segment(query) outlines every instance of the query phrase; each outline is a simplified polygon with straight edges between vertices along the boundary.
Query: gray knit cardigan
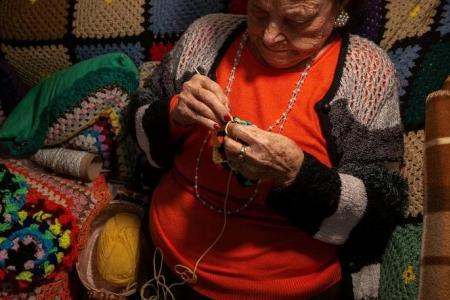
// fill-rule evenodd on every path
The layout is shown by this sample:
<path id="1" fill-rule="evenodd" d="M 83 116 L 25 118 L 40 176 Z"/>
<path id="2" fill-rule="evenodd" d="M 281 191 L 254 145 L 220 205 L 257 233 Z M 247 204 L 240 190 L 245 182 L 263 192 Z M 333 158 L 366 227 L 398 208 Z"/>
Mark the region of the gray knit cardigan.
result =
<path id="1" fill-rule="evenodd" d="M 403 155 L 402 129 L 397 91 L 398 85 L 393 65 L 386 54 L 372 42 L 357 36 L 342 33 L 343 41 L 333 83 L 327 94 L 315 107 L 320 120 L 333 168 L 326 167 L 310 154 L 306 153 L 304 162 L 294 183 L 287 188 L 272 190 L 267 200 L 267 205 L 286 218 L 295 226 L 324 242 L 340 245 L 345 297 L 360 299 L 377 297 L 380 271 L 380 261 L 387 241 L 397 221 L 401 218 L 405 195 L 405 185 L 392 166 L 398 165 Z M 169 140 L 168 119 L 169 100 L 182 89 L 182 84 L 192 76 L 196 67 L 213 79 L 218 65 L 231 42 L 246 28 L 245 17 L 221 14 L 214 14 L 203 17 L 191 25 L 144 86 L 134 97 L 133 124 L 137 142 L 152 166 L 156 168 L 170 168 L 182 141 L 174 142 Z"/>

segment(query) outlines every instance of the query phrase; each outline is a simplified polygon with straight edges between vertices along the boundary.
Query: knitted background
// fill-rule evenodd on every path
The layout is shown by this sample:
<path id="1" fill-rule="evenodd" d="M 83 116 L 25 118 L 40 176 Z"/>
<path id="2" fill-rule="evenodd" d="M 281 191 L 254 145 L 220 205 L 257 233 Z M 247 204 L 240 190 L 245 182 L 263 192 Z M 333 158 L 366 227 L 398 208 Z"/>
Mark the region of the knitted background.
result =
<path id="1" fill-rule="evenodd" d="M 242 12 L 246 1 L 234 0 L 126 0 L 1 0 L 0 5 L 0 54 L 16 69 L 23 80 L 28 86 L 32 86 L 53 72 L 77 62 L 98 55 L 119 50 L 131 57 L 137 65 L 150 60 L 159 61 L 166 52 L 170 50 L 183 31 L 197 18 L 209 13 L 224 12 Z"/>

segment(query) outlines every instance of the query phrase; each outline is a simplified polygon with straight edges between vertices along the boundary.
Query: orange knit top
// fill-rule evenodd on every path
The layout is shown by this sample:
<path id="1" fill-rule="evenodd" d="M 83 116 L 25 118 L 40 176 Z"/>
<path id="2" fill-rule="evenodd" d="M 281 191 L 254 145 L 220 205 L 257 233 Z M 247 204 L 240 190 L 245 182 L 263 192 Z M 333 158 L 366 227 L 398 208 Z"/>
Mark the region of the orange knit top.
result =
<path id="1" fill-rule="evenodd" d="M 204 295 L 214 299 L 305 299 L 320 293 L 338 282 L 341 276 L 337 247 L 317 240 L 287 223 L 285 219 L 271 211 L 265 204 L 266 197 L 271 188 L 270 183 L 261 183 L 254 199 L 249 206 L 238 213 L 227 216 L 225 232 L 220 240 L 207 254 L 199 264 L 197 271 L 198 281 L 192 288 Z M 206 129 L 196 126 L 185 129 L 171 123 L 172 138 L 182 138 L 184 142 L 181 153 L 176 156 L 173 168 L 162 179 L 153 195 L 150 214 L 150 231 L 155 245 L 163 250 L 165 263 L 173 269 L 176 264 L 183 264 L 193 269 L 196 262 L 216 238 L 224 222 L 223 215 L 212 210 L 196 199 L 193 186 L 196 163 L 201 145 L 208 133 Z M 304 68 L 287 71 L 273 69 L 265 65 L 255 57 L 250 48 L 246 45 L 236 72 L 229 97 L 233 115 L 251 122 L 261 128 L 267 128 L 275 122 L 285 110 L 296 83 Z M 303 150 L 314 156 L 325 165 L 331 165 L 318 117 L 314 105 L 323 98 L 332 84 L 341 46 L 341 38 L 336 38 L 327 49 L 314 62 L 285 125 L 283 134 L 294 140 Z M 199 191 L 202 198 L 217 207 L 223 207 L 229 171 L 212 162 L 212 142 L 210 138 L 201 156 L 198 168 Z M 229 211 L 241 207 L 254 193 L 255 186 L 243 187 L 232 177 L 227 205 Z M 225 89 L 240 40 L 240 36 L 229 47 L 217 69 L 217 83 Z M 178 97 L 171 100 L 171 110 L 175 107 Z"/>

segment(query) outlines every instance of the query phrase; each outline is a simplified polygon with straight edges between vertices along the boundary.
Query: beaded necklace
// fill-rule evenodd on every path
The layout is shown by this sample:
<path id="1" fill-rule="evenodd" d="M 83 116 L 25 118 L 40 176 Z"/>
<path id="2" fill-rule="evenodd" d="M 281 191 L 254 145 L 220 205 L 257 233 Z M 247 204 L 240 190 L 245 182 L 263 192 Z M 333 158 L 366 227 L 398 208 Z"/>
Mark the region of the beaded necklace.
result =
<path id="1" fill-rule="evenodd" d="M 194 189 L 196 198 L 204 205 L 208 208 L 218 213 L 233 214 L 238 213 L 249 206 L 254 200 L 258 192 L 258 188 L 260 184 L 261 180 L 258 181 L 252 194 L 246 202 L 239 208 L 232 210 L 227 210 L 217 207 L 203 199 L 200 194 L 198 184 L 199 178 L 198 173 L 202 154 L 207 143 L 210 138 L 212 131 L 209 131 L 202 143 L 196 161 L 194 180 Z M 286 110 L 281 115 L 272 125 L 267 128 L 267 131 L 272 131 L 278 127 L 278 133 L 282 133 L 289 114 L 297 101 L 297 97 L 309 73 L 311 66 L 311 60 L 307 62 L 304 70 L 297 81 L 292 93 L 291 97 L 288 102 Z M 234 81 L 236 70 L 240 62 L 243 50 L 249 35 L 248 36 L 248 31 L 245 31 L 241 39 L 240 44 L 236 53 L 227 83 L 224 93 L 228 97 L 231 91 L 232 82 Z M 232 171 L 230 169 L 230 176 Z"/>

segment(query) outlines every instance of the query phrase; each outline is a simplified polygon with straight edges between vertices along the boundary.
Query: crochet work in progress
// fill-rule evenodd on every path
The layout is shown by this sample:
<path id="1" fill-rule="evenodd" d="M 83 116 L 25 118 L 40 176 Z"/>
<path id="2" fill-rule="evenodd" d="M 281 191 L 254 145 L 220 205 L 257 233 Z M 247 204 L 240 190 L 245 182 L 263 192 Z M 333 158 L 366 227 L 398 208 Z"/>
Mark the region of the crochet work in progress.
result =
<path id="1" fill-rule="evenodd" d="M 2 199 L 1 203 L 0 246 L 0 283 L 5 282 L 16 285 L 20 288 L 27 288 L 34 284 L 53 279 L 57 272 L 65 271 L 72 266 L 76 258 L 77 249 L 76 242 L 76 237 L 78 230 L 74 217 L 68 210 L 45 197 L 36 190 L 28 187 L 24 177 L 12 174 L 4 165 L 0 165 L 1 193 Z"/>

